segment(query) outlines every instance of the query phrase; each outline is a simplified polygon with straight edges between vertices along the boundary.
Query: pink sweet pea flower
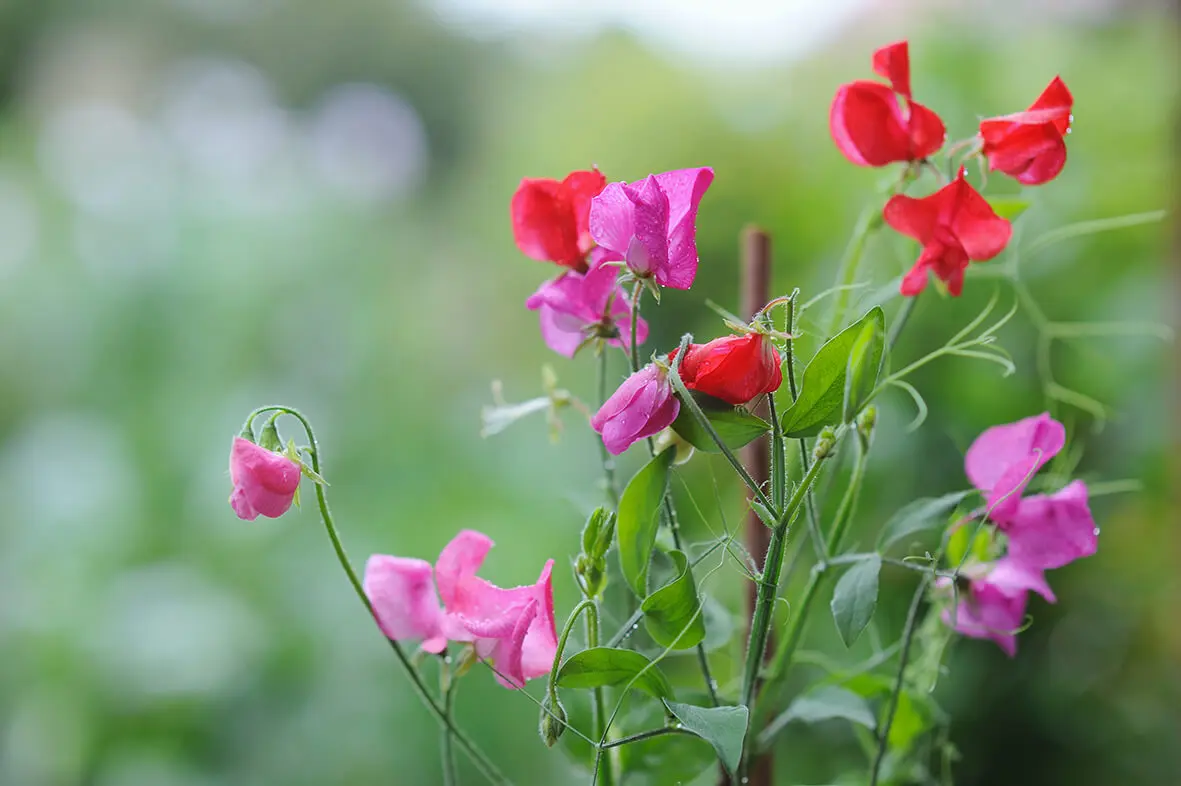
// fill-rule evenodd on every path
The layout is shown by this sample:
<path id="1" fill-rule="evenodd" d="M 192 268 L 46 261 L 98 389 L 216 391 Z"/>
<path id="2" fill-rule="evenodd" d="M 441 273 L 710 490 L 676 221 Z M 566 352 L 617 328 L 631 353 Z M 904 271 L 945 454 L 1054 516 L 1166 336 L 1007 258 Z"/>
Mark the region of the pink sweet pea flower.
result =
<path id="1" fill-rule="evenodd" d="M 593 429 L 600 434 L 607 449 L 613 456 L 622 453 L 635 442 L 658 433 L 672 423 L 679 413 L 680 403 L 673 393 L 671 385 L 667 378 L 667 370 L 654 364 L 650 364 L 629 376 L 591 419 L 590 423 Z"/>
<path id="2" fill-rule="evenodd" d="M 699 202 L 713 179 L 713 168 L 703 167 L 672 171 L 648 176 L 645 180 L 631 184 L 620 182 L 608 184 L 591 202 L 589 224 L 591 237 L 606 251 L 605 260 L 622 260 L 637 277 L 654 279 L 658 285 L 678 289 L 688 289 L 694 280 L 698 264 L 695 223 Z"/>
<path id="3" fill-rule="evenodd" d="M 954 611 L 945 610 L 942 616 L 944 621 L 962 635 L 995 641 L 1010 657 L 1015 656 L 1017 631 L 1023 627 L 1029 591 L 1036 591 L 1052 603 L 1056 600 L 1041 571 L 1006 556 L 994 564 L 981 566 L 971 572 L 979 574 L 969 581 L 967 593 L 961 595 Z M 938 585 L 947 588 L 950 584 L 944 578 Z"/>
<path id="4" fill-rule="evenodd" d="M 985 261 L 993 258 L 1005 248 L 1011 237 L 1011 223 L 997 215 L 982 195 L 967 181 L 962 167 L 956 179 L 933 194 L 923 198 L 896 195 L 889 200 L 882 211 L 886 223 L 901 234 L 914 238 L 922 245 L 921 253 L 911 270 L 903 278 L 900 289 L 903 296 L 915 296 L 925 288 L 930 271 L 947 283 L 948 291 L 954 296 L 961 295 L 965 273 L 970 261 Z"/>
<path id="5" fill-rule="evenodd" d="M 1075 480 L 1054 494 L 1048 495 L 1035 495 L 1022 499 L 1010 518 L 999 525 L 1009 538 L 1008 553 L 1012 558 L 1044 570 L 1059 568 L 1079 558 L 1093 555 L 1097 550 L 1098 533 L 1088 505 L 1088 492 L 1084 482 Z"/>
<path id="6" fill-rule="evenodd" d="M 967 452 L 965 459 L 965 474 L 985 497 L 990 519 L 1003 525 L 1016 511 L 1021 501 L 1021 494 L 1033 475 L 1062 449 L 1065 443 L 1065 428 L 1046 413 L 1015 422 L 989 428 L 977 438 Z"/>
<path id="7" fill-rule="evenodd" d="M 242 437 L 236 437 L 233 442 L 230 459 L 230 473 L 233 489 L 229 501 L 236 515 L 243 520 L 254 520 L 259 515 L 275 518 L 286 512 L 291 506 L 301 478 L 300 464 L 283 455 L 264 448 Z"/>
<path id="8" fill-rule="evenodd" d="M 627 295 L 617 281 L 617 270 L 614 266 L 597 265 L 584 274 L 572 271 L 544 283 L 526 301 L 527 309 L 540 311 L 540 323 L 543 340 L 554 352 L 571 357 L 588 336 L 620 335 L 607 342 L 614 346 L 630 347 L 630 320 L 631 310 Z M 636 343 L 644 343 L 648 333 L 648 323 L 641 318 L 636 327 Z"/>
<path id="9" fill-rule="evenodd" d="M 435 566 L 433 583 L 429 564 L 419 560 L 373 555 L 365 566 L 364 589 L 371 602 L 378 625 L 388 638 L 396 641 L 421 640 L 423 650 L 438 654 L 449 642 L 472 643 L 478 656 L 494 664 L 500 684 L 511 689 L 521 688 L 525 681 L 549 673 L 556 652 L 557 640 L 552 594 L 552 560 L 546 562 L 537 583 L 505 590 L 476 575 L 493 543 L 485 534 L 470 530 L 463 530 L 443 549 Z"/>

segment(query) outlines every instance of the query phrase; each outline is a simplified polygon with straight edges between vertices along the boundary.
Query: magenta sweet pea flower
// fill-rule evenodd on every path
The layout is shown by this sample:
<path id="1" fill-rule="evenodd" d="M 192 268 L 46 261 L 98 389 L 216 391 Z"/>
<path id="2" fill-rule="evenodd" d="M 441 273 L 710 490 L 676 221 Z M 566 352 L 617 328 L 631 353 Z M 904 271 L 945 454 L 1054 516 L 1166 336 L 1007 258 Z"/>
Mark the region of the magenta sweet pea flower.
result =
<path id="1" fill-rule="evenodd" d="M 301 468 L 299 463 L 283 455 L 264 448 L 242 437 L 237 437 L 233 441 L 229 467 L 233 490 L 229 500 L 234 512 L 243 520 L 254 520 L 259 515 L 275 518 L 286 512 L 292 504 L 301 479 Z"/>
<path id="2" fill-rule="evenodd" d="M 1009 518 L 1019 505 L 1022 492 L 1034 474 L 1061 450 L 1065 443 L 1065 428 L 1046 413 L 1012 423 L 989 428 L 978 437 L 967 452 L 965 459 L 965 471 L 968 477 L 984 496 L 992 521 L 1001 522 Z"/>
<path id="3" fill-rule="evenodd" d="M 536 583 L 509 589 L 500 588 L 476 575 L 493 543 L 485 534 L 464 529 L 443 549 L 435 566 L 433 580 L 428 562 L 374 554 L 367 563 L 363 585 L 379 627 L 388 638 L 397 641 L 421 641 L 423 651 L 440 653 L 449 642 L 472 644 L 478 656 L 494 665 L 499 683 L 512 690 L 524 686 L 525 681 L 549 673 L 556 651 L 557 639 L 552 596 L 552 560 L 546 562 Z"/>
<path id="4" fill-rule="evenodd" d="M 1022 499 L 1016 511 L 1003 525 L 998 525 L 1008 535 L 1008 554 L 1024 563 L 1045 570 L 1062 567 L 1076 559 L 1092 555 L 1097 551 L 1098 533 L 1088 505 L 1088 491 L 1084 482 L 1075 480 L 1054 494 L 1046 495 L 1035 495 Z"/>
<path id="5" fill-rule="evenodd" d="M 943 620 L 961 634 L 973 638 L 987 639 L 995 642 L 1011 657 L 1016 654 L 1016 632 L 1023 627 L 1029 591 L 1037 592 L 1052 604 L 1056 599 L 1041 571 L 1007 556 L 990 565 L 981 565 L 971 571 L 977 576 L 969 581 L 967 592 L 961 595 L 955 609 L 943 611 Z M 941 587 L 949 587 L 947 580 L 941 580 Z"/>
<path id="6" fill-rule="evenodd" d="M 649 364 L 627 378 L 590 420 L 593 429 L 600 434 L 607 450 L 617 456 L 638 440 L 654 435 L 670 425 L 678 416 L 680 405 L 667 378 L 667 370 L 654 364 Z"/>
<path id="7" fill-rule="evenodd" d="M 645 180 L 631 184 L 620 182 L 610 184 L 592 200 L 589 221 L 591 236 L 605 252 L 605 259 L 623 261 L 637 277 L 654 279 L 658 285 L 678 289 L 688 289 L 694 280 L 698 264 L 695 223 L 699 202 L 713 180 L 713 168 L 701 167 L 650 175 Z"/>
<path id="8" fill-rule="evenodd" d="M 613 266 L 598 265 L 585 273 L 570 271 L 542 284 L 526 302 L 527 308 L 540 312 L 540 323 L 543 340 L 555 352 L 570 357 L 589 336 L 619 335 L 607 342 L 614 346 L 630 347 L 631 310 L 627 295 L 617 280 L 617 269 Z M 641 317 L 636 326 L 636 343 L 644 343 L 648 334 L 648 324 Z M 596 257 L 599 249 L 592 253 L 592 258 Z"/>

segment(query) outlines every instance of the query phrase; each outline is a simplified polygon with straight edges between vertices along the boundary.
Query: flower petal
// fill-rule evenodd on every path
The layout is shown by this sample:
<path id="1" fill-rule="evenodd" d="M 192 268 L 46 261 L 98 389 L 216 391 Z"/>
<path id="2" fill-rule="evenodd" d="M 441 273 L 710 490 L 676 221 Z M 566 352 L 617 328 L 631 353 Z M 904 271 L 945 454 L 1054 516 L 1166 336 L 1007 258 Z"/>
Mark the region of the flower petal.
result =
<path id="1" fill-rule="evenodd" d="M 1045 570 L 1059 568 L 1079 558 L 1089 556 L 1096 552 L 1098 535 L 1088 504 L 1088 492 L 1084 482 L 1075 480 L 1053 495 L 1036 495 L 1023 499 L 1005 529 L 1009 539 L 1008 553 L 1012 558 Z"/>
<path id="2" fill-rule="evenodd" d="M 610 183 L 592 200 L 589 216 L 589 231 L 594 241 L 622 259 L 627 252 L 634 233 L 633 217 L 634 205 L 624 192 L 625 183 Z"/>
<path id="3" fill-rule="evenodd" d="M 1065 428 L 1046 413 L 1008 424 L 990 427 L 976 439 L 965 455 L 965 473 L 974 485 L 984 493 L 989 494 L 1012 466 L 1035 454 L 1036 465 L 1039 469 L 1059 452 L 1065 444 Z"/>
<path id="4" fill-rule="evenodd" d="M 911 94 L 908 42 L 904 40 L 881 47 L 872 54 L 872 67 L 874 72 L 889 81 L 892 90 L 908 98 Z"/>
<path id="5" fill-rule="evenodd" d="M 439 595 L 449 612 L 464 613 L 465 597 L 472 591 L 468 586 L 483 563 L 488 552 L 494 544 L 488 536 L 475 530 L 461 530 L 444 548 L 436 561 L 435 572 Z"/>
<path id="6" fill-rule="evenodd" d="M 375 618 L 383 633 L 390 639 L 396 641 L 433 639 L 440 633 L 441 612 L 432 577 L 432 566 L 424 560 L 373 554 L 367 561 L 363 581 L 363 588 L 372 605 Z"/>
<path id="7" fill-rule="evenodd" d="M 856 81 L 841 86 L 836 93 L 830 111 L 830 131 L 837 147 L 852 163 L 863 166 L 882 166 L 894 162 L 911 160 L 911 137 L 896 94 L 884 85 L 869 81 Z"/>
<path id="8" fill-rule="evenodd" d="M 952 231 L 969 258 L 975 261 L 983 261 L 993 258 L 1005 248 L 1011 237 L 1012 229 L 1010 221 L 997 215 L 984 197 L 965 179 L 963 168 L 951 187 L 956 187 L 954 214 L 950 222 Z"/>
<path id="9" fill-rule="evenodd" d="M 571 266 L 579 265 L 582 261 L 573 210 L 569 197 L 561 183 L 551 179 L 527 179 L 522 180 L 511 201 L 510 212 L 515 242 L 524 255 L 540 261 L 550 261 Z"/>

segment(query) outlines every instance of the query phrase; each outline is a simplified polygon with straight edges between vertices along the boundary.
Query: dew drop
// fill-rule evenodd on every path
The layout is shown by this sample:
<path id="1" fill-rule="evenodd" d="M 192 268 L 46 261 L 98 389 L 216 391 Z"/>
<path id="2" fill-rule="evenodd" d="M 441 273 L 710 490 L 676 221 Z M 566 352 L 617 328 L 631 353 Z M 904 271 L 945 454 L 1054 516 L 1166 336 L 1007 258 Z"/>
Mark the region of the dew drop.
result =
<path id="1" fill-rule="evenodd" d="M 1099 527 L 1095 527 L 1093 531 L 1094 536 L 1099 536 L 1100 532 L 1100 528 Z"/>

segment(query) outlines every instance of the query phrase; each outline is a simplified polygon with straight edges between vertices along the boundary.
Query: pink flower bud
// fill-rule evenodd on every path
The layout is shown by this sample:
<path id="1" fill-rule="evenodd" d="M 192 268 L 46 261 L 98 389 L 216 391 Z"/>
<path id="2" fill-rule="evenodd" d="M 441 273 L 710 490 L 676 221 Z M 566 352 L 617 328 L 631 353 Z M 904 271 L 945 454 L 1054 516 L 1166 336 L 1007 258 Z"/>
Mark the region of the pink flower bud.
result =
<path id="1" fill-rule="evenodd" d="M 259 514 L 276 519 L 290 508 L 301 479 L 301 468 L 299 464 L 287 457 L 259 446 L 241 437 L 236 437 L 233 442 L 230 459 L 230 472 L 233 488 L 229 501 L 237 516 L 244 520 L 255 520 Z"/>
<path id="2" fill-rule="evenodd" d="M 591 419 L 591 427 L 601 435 L 605 446 L 610 453 L 617 455 L 625 451 L 634 442 L 657 433 L 671 424 L 679 412 L 680 402 L 674 395 L 665 370 L 651 364 L 630 375 Z"/>

